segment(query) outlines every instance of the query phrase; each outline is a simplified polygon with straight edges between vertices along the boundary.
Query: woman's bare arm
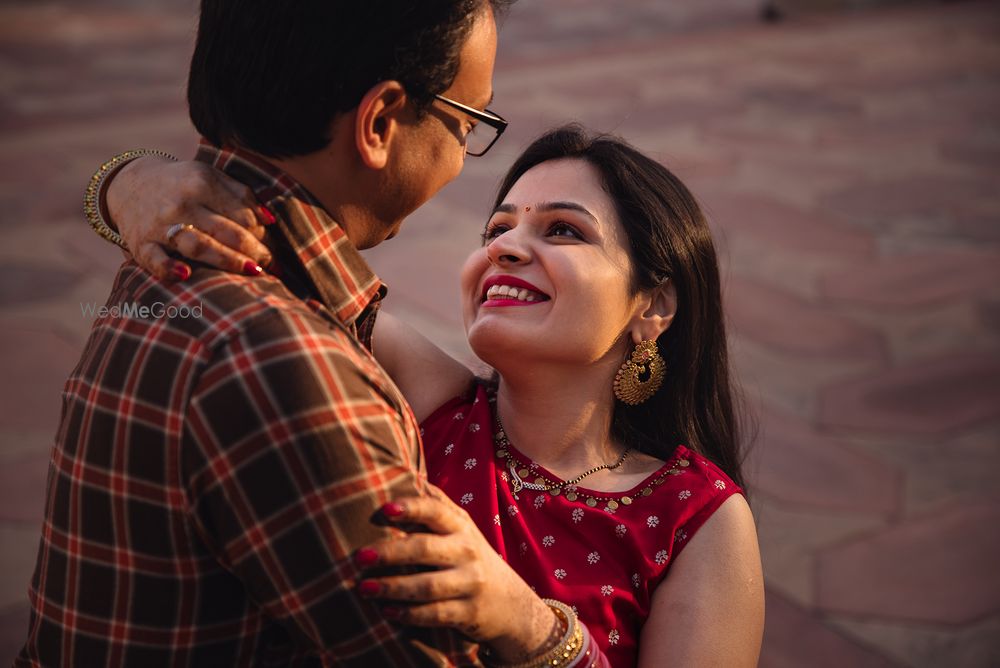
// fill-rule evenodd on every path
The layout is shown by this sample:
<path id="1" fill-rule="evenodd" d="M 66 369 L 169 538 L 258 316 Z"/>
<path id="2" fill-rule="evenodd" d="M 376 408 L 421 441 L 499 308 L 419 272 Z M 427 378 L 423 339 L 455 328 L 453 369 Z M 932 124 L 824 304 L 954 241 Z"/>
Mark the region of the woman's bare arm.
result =
<path id="1" fill-rule="evenodd" d="M 695 534 L 673 564 L 667 577 L 654 591 L 650 615 L 641 633 L 639 668 L 660 668 L 676 666 L 723 667 L 753 667 L 757 665 L 764 624 L 764 596 L 762 572 L 754 520 L 746 500 L 740 495 L 734 495 L 725 501 Z"/>
<path id="2" fill-rule="evenodd" d="M 380 311 L 377 316 L 373 336 L 373 351 L 376 359 L 388 373 L 411 406 L 418 421 L 425 419 L 437 408 L 453 397 L 459 395 L 468 388 L 473 379 L 473 374 L 465 365 L 450 356 L 410 326 L 384 311 Z"/>

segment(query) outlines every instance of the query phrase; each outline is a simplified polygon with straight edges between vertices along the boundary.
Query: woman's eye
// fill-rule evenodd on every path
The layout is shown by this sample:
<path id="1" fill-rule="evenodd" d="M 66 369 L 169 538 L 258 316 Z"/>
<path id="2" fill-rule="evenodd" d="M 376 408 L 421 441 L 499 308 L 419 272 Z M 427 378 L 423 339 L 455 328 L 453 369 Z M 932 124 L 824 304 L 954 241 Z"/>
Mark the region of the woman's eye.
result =
<path id="1" fill-rule="evenodd" d="M 583 236 L 572 226 L 566 223 L 559 222 L 550 227 L 549 232 L 550 236 L 574 238 L 583 240 Z"/>
<path id="2" fill-rule="evenodd" d="M 508 226 L 501 224 L 488 225 L 481 235 L 484 243 L 490 241 L 509 229 Z"/>

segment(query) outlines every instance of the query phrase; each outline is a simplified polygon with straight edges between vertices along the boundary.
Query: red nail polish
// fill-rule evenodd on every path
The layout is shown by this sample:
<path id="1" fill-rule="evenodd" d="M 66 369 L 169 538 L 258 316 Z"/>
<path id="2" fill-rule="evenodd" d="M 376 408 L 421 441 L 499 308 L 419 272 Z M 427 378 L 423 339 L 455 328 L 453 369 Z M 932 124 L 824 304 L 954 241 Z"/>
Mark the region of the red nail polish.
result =
<path id="1" fill-rule="evenodd" d="M 175 262 L 170 269 L 170 273 L 173 278 L 180 281 L 183 281 L 189 278 L 191 274 L 191 270 L 189 266 L 183 263 Z"/>
<path id="2" fill-rule="evenodd" d="M 382 590 L 381 584 L 373 580 L 364 580 L 358 584 L 358 591 L 362 596 L 369 597 L 377 596 Z"/>
<path id="3" fill-rule="evenodd" d="M 274 215 L 264 206 L 260 206 L 259 210 L 264 221 L 264 225 L 270 225 L 275 223 L 276 219 Z"/>
<path id="4" fill-rule="evenodd" d="M 382 613 L 387 619 L 392 620 L 398 620 L 402 618 L 403 614 L 403 609 L 396 607 L 382 607 Z"/>
<path id="5" fill-rule="evenodd" d="M 379 557 L 377 552 L 368 548 L 361 548 L 355 555 L 355 562 L 363 568 L 371 566 L 377 563 Z"/>
<path id="6" fill-rule="evenodd" d="M 261 267 L 252 261 L 248 259 L 243 266 L 243 272 L 247 275 L 253 276 L 260 275 L 263 271 Z"/>
<path id="7" fill-rule="evenodd" d="M 382 508 L 382 513 L 389 518 L 396 518 L 404 514 L 405 509 L 402 505 L 392 502 L 388 502 Z"/>

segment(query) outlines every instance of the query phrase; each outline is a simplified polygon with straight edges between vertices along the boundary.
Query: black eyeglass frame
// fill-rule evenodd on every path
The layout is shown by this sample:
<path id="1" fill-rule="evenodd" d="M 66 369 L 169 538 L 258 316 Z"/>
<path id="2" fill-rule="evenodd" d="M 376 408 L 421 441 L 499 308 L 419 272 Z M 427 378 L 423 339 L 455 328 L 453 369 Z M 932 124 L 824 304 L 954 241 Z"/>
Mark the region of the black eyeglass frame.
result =
<path id="1" fill-rule="evenodd" d="M 493 139 L 482 151 L 475 153 L 470 151 L 466 148 L 467 155 L 478 157 L 485 155 L 501 136 L 508 126 L 508 121 L 489 109 L 481 111 L 438 94 L 433 97 L 438 100 L 448 105 L 461 111 L 496 130 L 496 133 Z"/>

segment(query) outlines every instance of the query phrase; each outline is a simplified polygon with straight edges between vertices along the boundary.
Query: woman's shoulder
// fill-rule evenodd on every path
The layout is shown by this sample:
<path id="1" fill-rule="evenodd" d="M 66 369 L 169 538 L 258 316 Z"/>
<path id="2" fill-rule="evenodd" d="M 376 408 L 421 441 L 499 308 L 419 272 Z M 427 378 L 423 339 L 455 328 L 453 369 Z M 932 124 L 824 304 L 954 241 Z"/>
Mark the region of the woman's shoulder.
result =
<path id="1" fill-rule="evenodd" d="M 473 413 L 490 412 L 489 403 L 493 400 L 489 385 L 481 379 L 476 378 L 464 388 L 461 393 L 451 398 L 436 408 L 420 423 L 424 427 L 450 421 L 463 421 Z"/>
<path id="2" fill-rule="evenodd" d="M 648 474 L 647 481 L 652 482 L 655 488 L 685 488 L 692 492 L 696 490 L 714 494 L 718 492 L 743 492 L 742 488 L 736 483 L 717 465 L 705 456 L 684 445 L 677 445 L 669 457 L 665 460 L 643 453 L 637 453 L 635 464 Z"/>
<path id="3" fill-rule="evenodd" d="M 421 435 L 424 441 L 425 448 L 430 456 L 441 443 L 453 444 L 460 440 L 479 435 L 488 435 L 492 433 L 492 409 L 491 404 L 494 395 L 489 384 L 481 379 L 476 379 L 459 395 L 450 399 L 434 410 L 420 424 Z"/>
<path id="4" fill-rule="evenodd" d="M 678 518 L 682 523 L 694 528 L 700 525 L 727 499 L 734 494 L 744 494 L 744 490 L 716 464 L 703 455 L 684 445 L 679 445 L 666 465 L 667 474 L 664 478 L 661 491 L 671 503 L 679 502 L 682 517 Z"/>
<path id="5" fill-rule="evenodd" d="M 683 546 L 726 500 L 734 495 L 743 494 L 743 489 L 737 484 L 717 465 L 706 457 L 683 445 L 678 445 L 665 467 L 666 473 L 656 495 L 655 502 L 668 516 L 670 521 L 666 523 L 675 534 L 675 555 Z"/>
<path id="6" fill-rule="evenodd" d="M 678 445 L 672 459 L 677 462 L 681 470 L 690 474 L 684 481 L 707 491 L 714 496 L 724 492 L 727 497 L 733 493 L 743 493 L 743 489 L 715 463 L 703 455 L 684 445 Z"/>

